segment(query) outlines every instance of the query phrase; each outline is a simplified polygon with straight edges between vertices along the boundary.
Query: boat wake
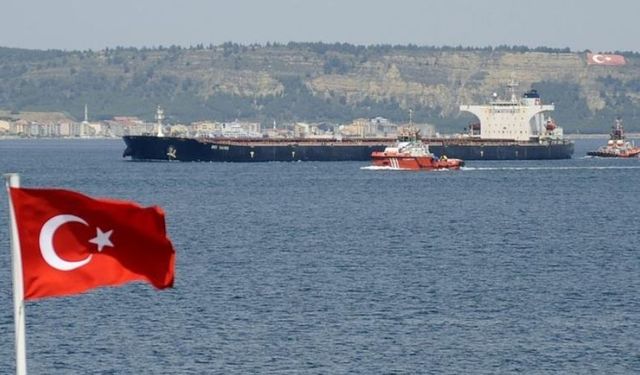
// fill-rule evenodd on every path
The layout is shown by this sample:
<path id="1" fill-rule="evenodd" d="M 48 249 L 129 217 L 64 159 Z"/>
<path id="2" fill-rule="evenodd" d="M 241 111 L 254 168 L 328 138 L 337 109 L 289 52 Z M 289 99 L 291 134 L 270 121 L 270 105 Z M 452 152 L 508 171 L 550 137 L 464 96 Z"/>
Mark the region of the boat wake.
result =
<path id="1" fill-rule="evenodd" d="M 591 155 L 587 155 L 579 158 L 580 159 L 598 159 L 611 160 L 611 157 L 599 156 Z M 637 156 L 633 156 L 629 157 L 625 157 L 624 159 L 639 159 L 639 157 Z"/>
<path id="2" fill-rule="evenodd" d="M 552 166 L 528 167 L 507 166 L 505 167 L 461 167 L 460 170 L 465 171 L 525 171 L 548 170 L 619 170 L 640 169 L 640 165 L 636 166 L 568 166 L 564 167 Z M 407 169 L 384 166 L 362 166 L 360 170 L 383 171 L 407 171 L 412 169 Z M 444 169 L 436 169 L 433 171 L 448 171 L 449 169 L 442 168 Z"/>
<path id="3" fill-rule="evenodd" d="M 398 171 L 409 170 L 407 169 L 399 168 L 387 166 L 365 166 L 360 168 L 362 170 L 368 170 L 387 171 Z"/>
<path id="4" fill-rule="evenodd" d="M 421 171 L 419 170 L 412 169 L 406 168 L 398 168 L 387 166 L 365 166 L 360 168 L 362 170 L 384 171 Z M 439 168 L 437 169 L 429 170 L 429 172 L 440 171 L 448 171 L 453 169 L 445 168 Z"/>
<path id="5" fill-rule="evenodd" d="M 573 166 L 559 167 L 555 166 L 525 167 L 517 167 L 514 166 L 510 167 L 462 167 L 461 170 L 471 171 L 475 171 L 510 170 L 518 171 L 519 170 L 584 170 L 596 170 L 619 169 L 640 169 L 640 166 Z"/>

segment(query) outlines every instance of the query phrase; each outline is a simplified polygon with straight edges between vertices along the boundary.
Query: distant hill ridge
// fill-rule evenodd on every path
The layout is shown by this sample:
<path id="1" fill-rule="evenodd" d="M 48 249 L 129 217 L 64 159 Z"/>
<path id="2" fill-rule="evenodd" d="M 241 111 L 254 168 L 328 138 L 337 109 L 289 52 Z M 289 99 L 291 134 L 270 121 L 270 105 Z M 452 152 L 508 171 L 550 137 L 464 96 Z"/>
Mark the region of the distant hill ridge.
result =
<path id="1" fill-rule="evenodd" d="M 615 52 L 625 56 L 626 66 L 595 66 L 586 64 L 586 52 L 541 47 L 503 46 L 492 48 L 393 46 L 386 45 L 358 46 L 349 44 L 302 43 L 251 45 L 225 43 L 221 45 L 198 45 L 190 47 L 118 48 L 93 51 L 30 50 L 0 47 L 0 109 L 11 111 L 61 111 L 82 119 L 85 102 L 93 119 L 105 119 L 119 114 L 152 119 L 157 103 L 165 107 L 169 122 L 188 122 L 207 119 L 226 121 L 244 119 L 270 124 L 274 121 L 346 122 L 359 117 L 383 116 L 397 122 L 406 122 L 411 108 L 414 121 L 434 123 L 441 131 L 460 131 L 472 118 L 459 114 L 458 105 L 485 102 L 492 92 L 503 93 L 505 84 L 513 78 L 519 82 L 521 93 L 533 87 L 540 92 L 544 101 L 556 103 L 555 120 L 569 132 L 607 132 L 615 116 L 622 116 L 628 131 L 640 131 L 640 54 L 633 52 Z"/>

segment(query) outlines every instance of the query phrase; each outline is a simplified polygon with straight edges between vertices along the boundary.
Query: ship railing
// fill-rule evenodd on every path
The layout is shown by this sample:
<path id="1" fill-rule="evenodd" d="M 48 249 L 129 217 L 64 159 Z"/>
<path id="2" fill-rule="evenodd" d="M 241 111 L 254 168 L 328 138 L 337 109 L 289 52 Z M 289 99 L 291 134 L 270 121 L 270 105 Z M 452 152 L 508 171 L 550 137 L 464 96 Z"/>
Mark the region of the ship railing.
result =
<path id="1" fill-rule="evenodd" d="M 521 145 L 544 144 L 566 144 L 573 143 L 569 140 L 565 139 L 541 139 L 538 143 L 534 142 L 499 139 L 489 139 L 467 138 L 423 138 L 422 140 L 425 144 L 430 145 L 444 146 L 447 145 L 475 145 L 480 146 L 487 145 L 506 146 L 516 144 Z"/>
<path id="2" fill-rule="evenodd" d="M 241 145 L 284 144 L 304 145 L 309 144 L 336 145 L 342 145 L 371 144 L 389 144 L 395 142 L 397 138 L 344 138 L 340 139 L 334 138 L 233 138 L 218 137 L 214 138 L 206 138 L 202 140 L 209 143 Z"/>

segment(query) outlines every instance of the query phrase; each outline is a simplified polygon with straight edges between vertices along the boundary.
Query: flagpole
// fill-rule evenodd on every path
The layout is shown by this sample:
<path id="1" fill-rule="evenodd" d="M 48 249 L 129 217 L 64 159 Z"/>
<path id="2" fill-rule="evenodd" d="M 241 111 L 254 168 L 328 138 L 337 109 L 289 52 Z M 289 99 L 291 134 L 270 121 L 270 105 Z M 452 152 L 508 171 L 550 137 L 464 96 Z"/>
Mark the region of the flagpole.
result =
<path id="1" fill-rule="evenodd" d="M 25 312 L 23 282 L 20 246 L 18 232 L 13 205 L 10 193 L 10 187 L 20 187 L 20 179 L 18 174 L 14 173 L 4 175 L 6 182 L 7 191 L 9 200 L 10 228 L 12 255 L 13 291 L 14 307 L 15 338 L 16 352 L 16 375 L 26 375 L 26 356 L 25 333 Z"/>

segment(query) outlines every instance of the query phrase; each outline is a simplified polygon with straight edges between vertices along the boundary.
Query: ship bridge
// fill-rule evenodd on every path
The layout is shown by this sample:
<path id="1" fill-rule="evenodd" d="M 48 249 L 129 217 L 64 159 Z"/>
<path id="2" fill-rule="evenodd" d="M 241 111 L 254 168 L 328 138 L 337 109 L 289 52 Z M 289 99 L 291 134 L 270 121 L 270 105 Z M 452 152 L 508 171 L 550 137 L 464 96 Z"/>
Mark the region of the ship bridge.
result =
<path id="1" fill-rule="evenodd" d="M 486 105 L 461 105 L 459 109 L 462 111 L 474 114 L 479 120 L 480 124 L 480 132 L 479 137 L 482 139 L 501 139 L 508 140 L 527 141 L 538 138 L 543 132 L 545 121 L 546 121 L 544 113 L 554 111 L 554 104 L 542 104 L 538 94 L 534 89 L 525 94 L 523 98 L 519 100 L 513 94 L 511 100 L 494 100 Z"/>

